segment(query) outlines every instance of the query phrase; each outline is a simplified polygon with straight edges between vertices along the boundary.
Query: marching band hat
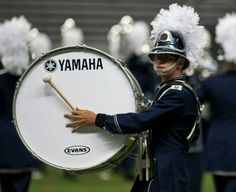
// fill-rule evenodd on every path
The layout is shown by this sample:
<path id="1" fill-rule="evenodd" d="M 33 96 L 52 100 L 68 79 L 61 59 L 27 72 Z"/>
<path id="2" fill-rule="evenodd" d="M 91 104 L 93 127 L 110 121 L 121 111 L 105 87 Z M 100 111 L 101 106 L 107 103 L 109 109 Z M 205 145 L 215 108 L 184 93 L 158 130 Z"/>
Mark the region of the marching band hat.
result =
<path id="1" fill-rule="evenodd" d="M 148 55 L 151 60 L 154 61 L 155 55 L 165 54 L 169 54 L 173 55 L 180 56 L 186 59 L 186 63 L 184 67 L 185 68 L 187 68 L 188 67 L 190 62 L 189 61 L 186 56 L 186 54 L 184 42 L 182 37 L 179 33 L 171 31 L 165 31 L 161 33 L 157 39 L 153 48 L 149 54 Z"/>
<path id="2" fill-rule="evenodd" d="M 153 40 L 154 46 L 149 55 L 150 58 L 153 62 L 155 55 L 164 54 L 170 54 L 182 57 L 186 60 L 184 67 L 185 70 L 187 67 L 194 68 L 196 67 L 196 60 L 203 54 L 203 50 L 206 45 L 206 43 L 203 36 L 204 28 L 203 26 L 199 25 L 199 16 L 197 12 L 195 12 L 194 8 L 185 5 L 181 6 L 176 3 L 172 3 L 168 9 L 161 9 L 154 19 L 151 23 L 153 28 L 151 32 L 151 37 Z"/>

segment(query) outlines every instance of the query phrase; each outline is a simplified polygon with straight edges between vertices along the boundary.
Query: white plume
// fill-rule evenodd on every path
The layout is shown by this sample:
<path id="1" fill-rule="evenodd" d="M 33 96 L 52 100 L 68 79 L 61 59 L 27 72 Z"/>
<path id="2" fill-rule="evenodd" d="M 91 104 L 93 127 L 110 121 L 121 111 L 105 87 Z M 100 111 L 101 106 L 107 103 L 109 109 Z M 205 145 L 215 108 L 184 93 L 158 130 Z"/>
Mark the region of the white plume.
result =
<path id="1" fill-rule="evenodd" d="M 107 37 L 109 53 L 116 58 L 120 57 L 119 56 L 120 42 L 120 38 L 121 26 L 117 24 L 115 25 L 113 25 L 109 31 Z"/>
<path id="2" fill-rule="evenodd" d="M 52 43 L 51 42 L 50 38 L 44 33 L 42 33 L 38 32 L 35 36 L 31 37 L 30 42 L 30 48 L 33 60 L 34 59 L 35 59 L 39 57 L 44 53 L 48 52 L 51 48 Z"/>
<path id="3" fill-rule="evenodd" d="M 21 75 L 23 72 L 28 66 L 30 61 L 29 52 L 29 48 L 27 44 L 29 39 L 29 33 L 31 25 L 30 24 L 23 15 L 19 17 L 20 18 L 14 17 L 10 20 L 6 20 L 0 27 L 0 49 L 1 61 L 3 65 L 4 68 L 11 73 L 15 75 Z"/>
<path id="4" fill-rule="evenodd" d="M 202 36 L 204 28 L 204 27 L 198 25 L 199 21 L 199 17 L 198 13 L 196 13 L 192 7 L 186 6 L 182 6 L 182 7 L 175 3 L 170 5 L 168 10 L 162 9 L 160 11 L 155 18 L 151 23 L 152 27 L 153 25 L 153 29 L 151 32 L 151 36 L 155 42 L 160 33 L 166 30 L 171 31 L 177 32 L 181 35 L 182 35 L 186 48 L 186 57 L 189 59 L 190 63 L 190 67 L 195 67 L 193 66 L 196 60 L 203 52 L 203 48 L 204 48 L 206 43 L 203 38 Z"/>
<path id="5" fill-rule="evenodd" d="M 65 46 L 76 45 L 80 44 L 84 42 L 84 37 L 83 33 L 81 29 L 77 27 L 73 27 L 73 28 L 68 29 L 63 32 L 62 35 L 62 45 Z"/>
<path id="6" fill-rule="evenodd" d="M 224 58 L 226 61 L 236 63 L 236 40 L 235 36 L 236 32 L 236 14 L 234 13 L 227 13 L 224 17 L 219 19 L 216 28 L 216 42 L 220 44 L 222 47 L 224 51 Z"/>
<path id="7" fill-rule="evenodd" d="M 198 58 L 195 59 L 196 63 L 192 64 L 189 68 L 190 70 L 194 71 L 194 70 L 196 67 L 197 66 L 205 68 L 205 66 L 208 67 L 205 65 L 210 65 L 210 61 L 214 66 L 213 62 L 214 64 L 214 62 L 210 55 L 209 50 L 211 46 L 211 35 L 207 29 L 205 28 L 204 28 L 202 33 L 202 37 L 201 37 L 203 42 L 205 42 L 205 47 L 202 48 L 204 48 L 203 53 L 204 54 L 200 54 Z"/>
<path id="8" fill-rule="evenodd" d="M 134 22 L 132 31 L 129 35 L 129 39 L 131 51 L 137 55 L 141 55 L 144 54 L 143 47 L 147 41 L 148 40 L 150 31 L 148 26 L 145 22 L 141 21 Z"/>
<path id="9" fill-rule="evenodd" d="M 211 43 L 212 43 L 211 39 L 211 35 L 209 31 L 205 28 L 204 28 L 202 36 L 203 40 L 205 43 L 205 47 L 204 48 L 205 50 L 209 50 L 211 47 Z"/>

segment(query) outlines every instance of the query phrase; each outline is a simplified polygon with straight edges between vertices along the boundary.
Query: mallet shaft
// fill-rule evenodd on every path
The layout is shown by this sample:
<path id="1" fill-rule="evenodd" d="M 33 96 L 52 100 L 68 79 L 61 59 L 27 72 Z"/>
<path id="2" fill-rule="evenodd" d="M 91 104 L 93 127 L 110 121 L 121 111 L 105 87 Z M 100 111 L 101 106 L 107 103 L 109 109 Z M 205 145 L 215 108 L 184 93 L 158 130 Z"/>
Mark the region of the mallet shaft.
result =
<path id="1" fill-rule="evenodd" d="M 68 99 L 66 98 L 58 88 L 53 82 L 51 79 L 52 78 L 44 78 L 44 82 L 46 83 L 50 83 L 49 84 L 61 97 L 69 106 L 72 110 L 76 110 L 75 109 Z"/>

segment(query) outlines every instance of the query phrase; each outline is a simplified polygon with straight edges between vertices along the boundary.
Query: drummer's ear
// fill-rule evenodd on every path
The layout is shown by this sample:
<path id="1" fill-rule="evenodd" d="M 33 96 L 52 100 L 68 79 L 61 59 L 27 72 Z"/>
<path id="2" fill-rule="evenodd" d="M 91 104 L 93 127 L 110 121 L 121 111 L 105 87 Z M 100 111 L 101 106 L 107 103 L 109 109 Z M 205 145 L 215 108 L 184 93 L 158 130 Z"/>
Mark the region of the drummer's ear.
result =
<path id="1" fill-rule="evenodd" d="M 177 65 L 177 68 L 183 70 L 186 60 L 184 58 L 180 57 Z"/>

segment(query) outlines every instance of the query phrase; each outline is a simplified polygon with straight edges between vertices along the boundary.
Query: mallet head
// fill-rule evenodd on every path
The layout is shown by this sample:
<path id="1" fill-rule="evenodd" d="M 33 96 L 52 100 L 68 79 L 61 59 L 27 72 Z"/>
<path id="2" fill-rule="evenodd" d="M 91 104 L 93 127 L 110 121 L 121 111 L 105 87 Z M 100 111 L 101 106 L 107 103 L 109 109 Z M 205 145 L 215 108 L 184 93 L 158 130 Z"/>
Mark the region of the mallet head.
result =
<path id="1" fill-rule="evenodd" d="M 43 80 L 45 83 L 49 83 L 51 80 L 52 79 L 51 76 L 47 76 L 43 78 Z"/>

